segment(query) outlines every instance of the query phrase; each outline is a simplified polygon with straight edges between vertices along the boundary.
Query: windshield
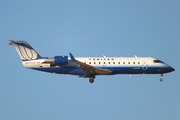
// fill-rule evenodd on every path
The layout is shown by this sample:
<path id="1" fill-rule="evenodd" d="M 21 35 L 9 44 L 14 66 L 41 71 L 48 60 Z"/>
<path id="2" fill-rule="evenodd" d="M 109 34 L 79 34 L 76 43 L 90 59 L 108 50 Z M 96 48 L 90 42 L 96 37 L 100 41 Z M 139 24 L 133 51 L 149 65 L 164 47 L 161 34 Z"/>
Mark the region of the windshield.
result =
<path id="1" fill-rule="evenodd" d="M 152 62 L 157 63 L 163 63 L 163 62 L 159 60 L 155 60 Z"/>

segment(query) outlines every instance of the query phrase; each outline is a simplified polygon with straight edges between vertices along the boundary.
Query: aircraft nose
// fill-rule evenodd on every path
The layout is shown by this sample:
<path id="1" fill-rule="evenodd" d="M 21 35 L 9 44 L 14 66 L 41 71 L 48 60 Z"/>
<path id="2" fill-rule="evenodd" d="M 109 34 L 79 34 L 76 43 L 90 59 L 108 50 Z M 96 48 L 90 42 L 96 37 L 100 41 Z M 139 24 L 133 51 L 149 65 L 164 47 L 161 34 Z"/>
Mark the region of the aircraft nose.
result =
<path id="1" fill-rule="evenodd" d="M 169 66 L 168 67 L 168 71 L 171 72 L 175 71 L 175 69 L 173 67 Z"/>
<path id="2" fill-rule="evenodd" d="M 170 67 L 170 70 L 171 72 L 174 71 L 176 70 L 172 67 Z"/>
<path id="3" fill-rule="evenodd" d="M 172 67 L 167 65 L 167 68 L 166 66 L 164 70 L 167 72 L 172 72 L 176 70 Z"/>

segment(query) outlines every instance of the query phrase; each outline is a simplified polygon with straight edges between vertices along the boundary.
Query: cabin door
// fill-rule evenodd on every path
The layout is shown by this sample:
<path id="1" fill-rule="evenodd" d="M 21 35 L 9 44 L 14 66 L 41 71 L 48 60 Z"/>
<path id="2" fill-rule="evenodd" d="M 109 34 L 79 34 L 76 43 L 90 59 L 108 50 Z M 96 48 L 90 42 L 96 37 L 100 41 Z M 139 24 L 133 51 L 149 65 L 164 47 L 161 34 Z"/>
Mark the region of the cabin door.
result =
<path id="1" fill-rule="evenodd" d="M 142 68 L 143 70 L 147 70 L 148 68 L 147 61 L 145 60 L 143 61 L 142 62 Z"/>

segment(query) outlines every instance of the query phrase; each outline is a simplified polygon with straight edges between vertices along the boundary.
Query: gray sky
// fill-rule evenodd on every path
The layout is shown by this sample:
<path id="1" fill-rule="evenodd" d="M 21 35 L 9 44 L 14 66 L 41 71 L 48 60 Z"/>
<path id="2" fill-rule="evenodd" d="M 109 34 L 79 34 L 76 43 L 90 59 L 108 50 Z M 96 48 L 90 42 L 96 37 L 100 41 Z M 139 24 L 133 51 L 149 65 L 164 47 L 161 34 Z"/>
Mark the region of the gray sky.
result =
<path id="1" fill-rule="evenodd" d="M 58 0 L 4 0 L 0 0 L 0 58 L 1 63 L 0 76 L 0 120 L 38 120 L 40 119 L 47 120 L 51 119 L 56 120 L 93 120 L 111 120 L 117 120 L 121 119 L 126 120 L 171 120 L 180 120 L 180 82 L 179 78 L 180 56 L 179 52 L 180 38 L 180 0 L 175 0 L 171 1 L 167 0 L 136 0 L 138 1 L 131 0 L 127 1 L 121 0 L 95 0 L 88 1 L 78 0 L 74 1 L 68 0 L 64 1 Z M 100 57 L 104 55 L 108 57 L 131 57 L 135 55 L 139 57 L 153 57 L 161 60 L 176 69 L 176 71 L 164 75 L 164 80 L 161 84 L 160 80 L 160 75 L 127 75 L 101 76 L 97 76 L 94 83 L 90 84 L 88 79 L 80 78 L 70 75 L 59 75 L 36 71 L 24 68 L 18 55 L 13 46 L 8 46 L 8 39 L 17 40 L 26 40 L 41 56 L 48 57 L 53 57 L 59 55 L 69 55 L 69 51 L 76 57 Z"/>

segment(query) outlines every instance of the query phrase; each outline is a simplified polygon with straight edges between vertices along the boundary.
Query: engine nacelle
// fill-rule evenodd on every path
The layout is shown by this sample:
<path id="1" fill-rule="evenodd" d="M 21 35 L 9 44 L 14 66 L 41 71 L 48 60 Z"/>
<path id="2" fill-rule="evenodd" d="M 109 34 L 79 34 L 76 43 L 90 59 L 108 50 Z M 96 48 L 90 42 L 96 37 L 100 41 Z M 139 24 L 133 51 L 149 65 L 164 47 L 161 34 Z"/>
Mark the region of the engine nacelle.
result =
<path id="1" fill-rule="evenodd" d="M 54 56 L 56 57 L 52 58 L 45 59 L 43 63 L 46 64 L 51 64 L 52 66 L 59 65 L 63 65 L 68 63 L 68 56 Z"/>
<path id="2" fill-rule="evenodd" d="M 55 56 L 54 59 L 54 64 L 57 65 L 61 65 L 69 63 L 68 62 L 68 56 Z"/>

